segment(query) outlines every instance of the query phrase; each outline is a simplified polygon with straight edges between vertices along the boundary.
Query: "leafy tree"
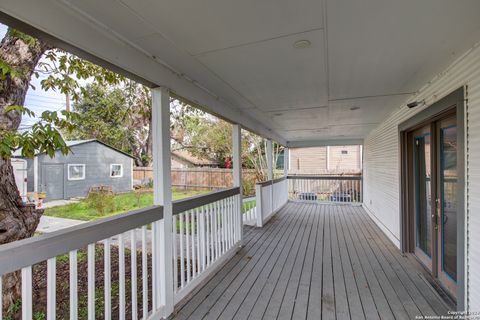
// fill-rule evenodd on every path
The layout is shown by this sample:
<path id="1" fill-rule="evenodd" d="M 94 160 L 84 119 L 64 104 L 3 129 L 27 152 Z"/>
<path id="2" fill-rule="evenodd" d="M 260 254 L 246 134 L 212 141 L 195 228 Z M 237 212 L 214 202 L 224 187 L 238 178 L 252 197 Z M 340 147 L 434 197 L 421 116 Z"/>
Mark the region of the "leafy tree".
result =
<path id="1" fill-rule="evenodd" d="M 9 28 L 6 34 L 0 42 L 0 227 L 0 244 L 31 237 L 36 229 L 43 211 L 36 210 L 34 206 L 24 205 L 18 193 L 10 158 L 16 149 L 22 148 L 22 156 L 33 157 L 36 151 L 46 152 L 51 157 L 57 149 L 66 154 L 69 150 L 59 130 L 71 131 L 73 127 L 74 114 L 44 111 L 29 132 L 17 132 L 23 115 L 36 116 L 32 111 L 24 107 L 25 99 L 32 77 L 45 76 L 40 85 L 46 90 L 56 90 L 77 98 L 82 90 L 79 80 L 92 79 L 100 84 L 116 84 L 122 82 L 123 78 L 111 72 L 79 58 L 53 48 L 50 44 Z M 4 293 L 3 298 L 5 306 L 12 305 L 21 295 L 20 276 L 18 272 L 3 277 Z"/>
<path id="2" fill-rule="evenodd" d="M 141 85 L 134 83 L 128 82 L 108 87 L 101 86 L 95 83 L 85 86 L 73 107 L 73 111 L 78 113 L 75 130 L 65 136 L 69 139 L 97 139 L 133 155 L 138 166 L 148 166 L 151 162 L 151 105 L 150 90 Z"/>

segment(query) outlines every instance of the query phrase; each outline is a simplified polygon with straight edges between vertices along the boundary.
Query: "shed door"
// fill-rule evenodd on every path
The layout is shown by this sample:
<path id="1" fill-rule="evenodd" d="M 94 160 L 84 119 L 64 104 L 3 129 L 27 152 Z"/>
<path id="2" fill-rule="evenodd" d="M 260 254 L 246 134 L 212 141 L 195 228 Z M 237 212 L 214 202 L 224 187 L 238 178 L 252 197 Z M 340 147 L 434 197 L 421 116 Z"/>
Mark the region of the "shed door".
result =
<path id="1" fill-rule="evenodd" d="M 43 191 L 46 192 L 46 200 L 64 199 L 64 164 L 47 164 L 43 166 Z"/>

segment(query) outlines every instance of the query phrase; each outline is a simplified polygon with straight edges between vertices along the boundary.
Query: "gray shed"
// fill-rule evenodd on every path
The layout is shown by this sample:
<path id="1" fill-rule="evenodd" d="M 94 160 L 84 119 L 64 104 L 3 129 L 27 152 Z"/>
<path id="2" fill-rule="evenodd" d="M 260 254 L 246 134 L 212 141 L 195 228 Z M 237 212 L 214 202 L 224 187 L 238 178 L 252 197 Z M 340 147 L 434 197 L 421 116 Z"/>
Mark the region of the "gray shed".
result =
<path id="1" fill-rule="evenodd" d="M 133 157 L 117 149 L 99 141 L 94 140 L 83 140 L 67 141 L 67 145 L 71 148 L 72 152 L 65 156 L 60 151 L 56 151 L 54 158 L 51 158 L 44 153 L 36 154 L 34 159 L 27 159 L 27 192 L 37 191 L 46 193 L 46 200 L 67 199 L 86 196 L 90 188 L 94 186 L 111 186 L 114 192 L 127 192 L 133 190 Z M 20 150 L 13 155 L 19 157 Z"/>

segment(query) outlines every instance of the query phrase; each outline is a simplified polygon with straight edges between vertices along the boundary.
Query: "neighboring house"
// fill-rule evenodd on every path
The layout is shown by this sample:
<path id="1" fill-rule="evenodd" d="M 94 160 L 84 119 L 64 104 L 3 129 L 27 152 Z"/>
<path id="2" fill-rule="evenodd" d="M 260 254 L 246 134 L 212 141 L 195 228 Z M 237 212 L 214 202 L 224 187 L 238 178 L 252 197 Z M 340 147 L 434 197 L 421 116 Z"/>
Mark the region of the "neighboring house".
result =
<path id="1" fill-rule="evenodd" d="M 172 151 L 171 154 L 172 160 L 171 165 L 172 169 L 178 169 L 198 167 L 218 167 L 218 162 L 210 159 L 204 158 L 200 158 L 193 155 L 187 150 L 178 150 L 176 151 Z"/>
<path id="2" fill-rule="evenodd" d="M 27 188 L 29 192 L 37 191 L 46 193 L 46 200 L 65 199 L 77 197 L 85 197 L 92 186 L 111 186 L 114 192 L 126 192 L 132 190 L 133 186 L 132 174 L 133 166 L 133 157 L 97 140 L 80 140 L 76 141 L 67 141 L 67 145 L 71 148 L 72 152 L 65 156 L 59 151 L 55 151 L 55 155 L 52 159 L 44 153 L 35 154 L 34 159 L 27 159 Z M 13 156 L 20 158 L 20 149 Z"/>
<path id="3" fill-rule="evenodd" d="M 294 174 L 329 174 L 352 173 L 359 173 L 362 169 L 362 146 L 355 145 L 351 146 L 330 146 L 303 148 L 291 148 L 289 154 L 289 173 Z"/>

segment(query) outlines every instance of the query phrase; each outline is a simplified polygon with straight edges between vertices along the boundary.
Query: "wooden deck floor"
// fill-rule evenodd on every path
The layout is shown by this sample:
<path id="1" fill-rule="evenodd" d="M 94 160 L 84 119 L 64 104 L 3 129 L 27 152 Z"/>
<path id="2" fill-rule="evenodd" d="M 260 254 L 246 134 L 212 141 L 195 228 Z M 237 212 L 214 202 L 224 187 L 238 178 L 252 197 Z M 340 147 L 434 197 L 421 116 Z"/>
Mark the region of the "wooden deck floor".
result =
<path id="1" fill-rule="evenodd" d="M 415 261 L 405 256 L 389 241 L 361 207 L 342 205 L 322 205 L 302 203 L 290 203 L 262 228 L 245 228 L 245 246 L 191 298 L 178 308 L 175 319 L 408 319 L 421 315 L 447 314 L 447 306 L 423 277 Z"/>

